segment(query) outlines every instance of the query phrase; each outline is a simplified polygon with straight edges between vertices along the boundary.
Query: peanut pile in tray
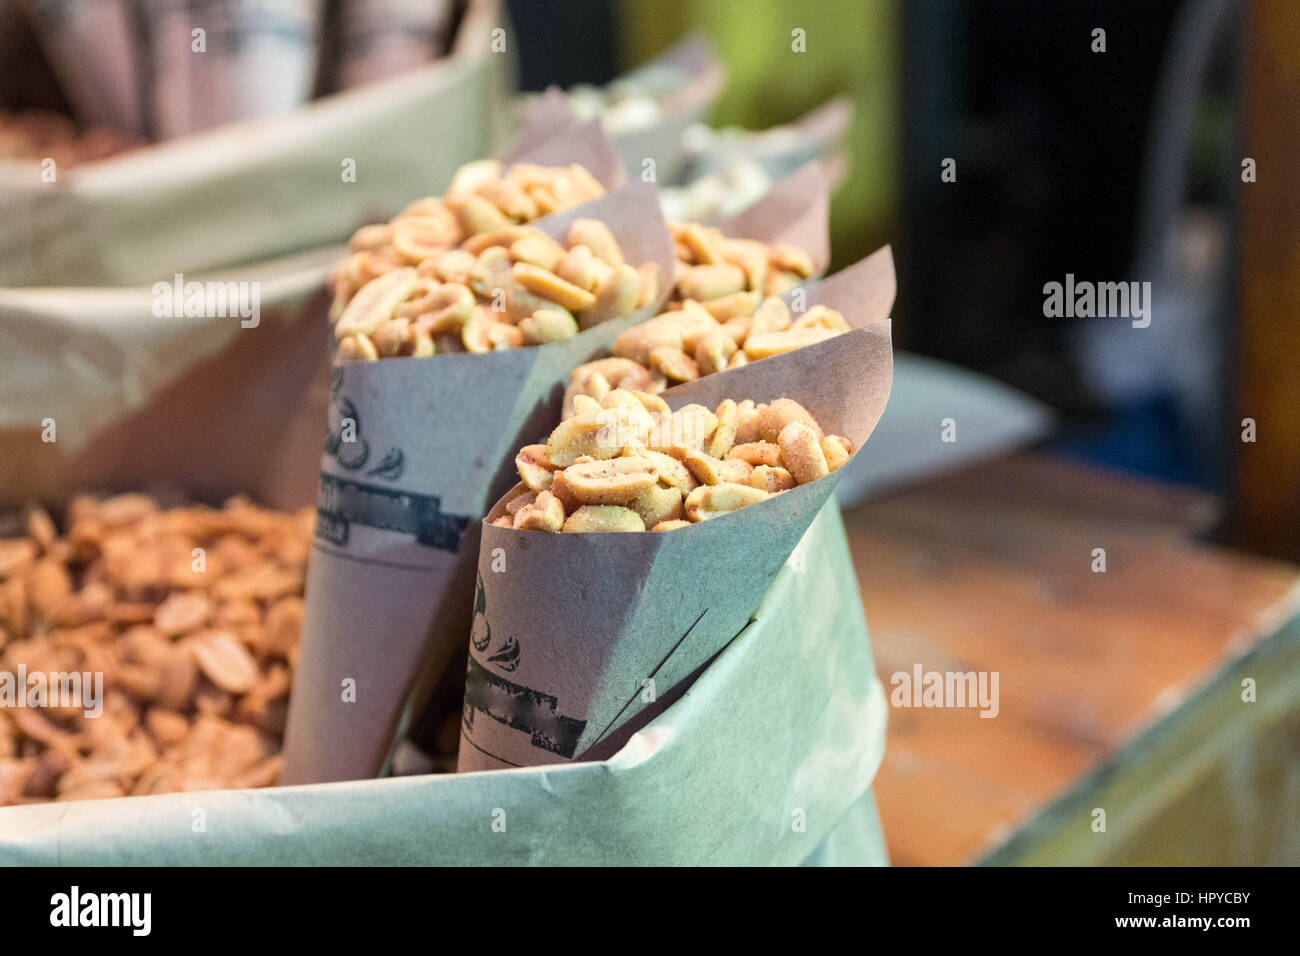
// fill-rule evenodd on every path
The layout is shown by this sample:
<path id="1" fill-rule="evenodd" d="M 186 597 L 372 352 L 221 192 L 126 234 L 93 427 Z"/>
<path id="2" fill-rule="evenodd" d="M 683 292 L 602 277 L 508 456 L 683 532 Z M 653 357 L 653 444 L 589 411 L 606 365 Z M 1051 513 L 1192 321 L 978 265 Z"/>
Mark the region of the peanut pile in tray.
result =
<path id="1" fill-rule="evenodd" d="M 560 423 L 545 443 L 525 446 L 516 457 L 516 467 L 528 490 L 506 502 L 506 512 L 492 521 L 499 527 L 559 532 L 669 531 L 724 515 L 825 476 L 848 461 L 853 449 L 847 438 L 825 434 L 810 412 L 788 397 L 762 404 L 726 399 L 713 411 L 694 403 L 672 411 L 660 396 L 615 388 L 598 401 L 586 395 L 575 396 L 573 414 Z"/>
<path id="2" fill-rule="evenodd" d="M 70 502 L 63 536 L 43 510 L 31 509 L 0 540 L 0 805 L 206 789 L 268 786 L 275 782 L 303 610 L 302 592 L 313 517 L 310 509 L 287 515 L 232 498 L 223 508 L 187 507 L 163 508 L 148 495 L 126 494 L 101 500 L 83 497 Z"/>

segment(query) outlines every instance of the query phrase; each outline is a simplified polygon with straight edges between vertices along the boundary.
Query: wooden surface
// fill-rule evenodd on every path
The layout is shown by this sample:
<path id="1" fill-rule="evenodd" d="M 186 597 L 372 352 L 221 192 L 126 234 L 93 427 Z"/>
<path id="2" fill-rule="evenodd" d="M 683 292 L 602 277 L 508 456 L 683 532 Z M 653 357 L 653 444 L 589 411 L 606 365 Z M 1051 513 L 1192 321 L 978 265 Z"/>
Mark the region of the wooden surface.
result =
<path id="1" fill-rule="evenodd" d="M 1213 501 L 1199 494 L 1026 453 L 947 476 L 847 511 L 845 517 L 879 672 L 888 692 L 891 675 L 920 663 L 926 671 L 999 671 L 1000 715 L 990 720 L 971 710 L 891 708 L 887 750 L 876 788 L 892 861 L 897 865 L 974 862 L 1013 834 L 1160 717 L 1174 711 L 1224 665 L 1282 627 L 1297 612 L 1297 568 L 1199 544 L 1192 539 L 1216 521 Z M 1107 571 L 1092 571 L 1094 548 L 1105 548 Z"/>
<path id="2" fill-rule="evenodd" d="M 1238 419 L 1253 418 L 1257 426 L 1257 441 L 1236 446 L 1236 490 L 1231 518 L 1236 540 L 1248 549 L 1300 561 L 1300 389 L 1294 367 L 1300 348 L 1300 196 L 1294 174 L 1297 144 L 1300 140 L 1300 60 L 1295 53 L 1300 40 L 1300 3 L 1277 0 L 1254 0 L 1249 9 L 1244 77 L 1243 156 L 1256 160 L 1256 182 L 1237 182 L 1241 195 L 1238 305 L 1240 326 L 1236 333 Z"/>

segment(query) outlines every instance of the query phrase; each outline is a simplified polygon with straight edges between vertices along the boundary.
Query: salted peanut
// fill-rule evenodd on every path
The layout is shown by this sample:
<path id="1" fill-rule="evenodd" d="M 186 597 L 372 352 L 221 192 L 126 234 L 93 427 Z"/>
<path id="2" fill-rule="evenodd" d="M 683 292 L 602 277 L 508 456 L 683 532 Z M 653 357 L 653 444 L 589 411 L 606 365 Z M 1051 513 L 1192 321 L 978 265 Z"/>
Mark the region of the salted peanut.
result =
<path id="1" fill-rule="evenodd" d="M 595 303 L 579 312 L 578 319 L 581 328 L 586 329 L 605 321 L 629 314 L 635 310 L 640 294 L 640 277 L 636 269 L 626 264 L 613 269 L 612 273 L 598 283 L 594 291 Z"/>
<path id="2" fill-rule="evenodd" d="M 651 530 L 655 532 L 664 532 L 690 526 L 690 521 L 677 519 L 679 520 L 671 520 L 660 522 L 653 526 Z"/>
<path id="3" fill-rule="evenodd" d="M 563 532 L 578 533 L 636 532 L 646 530 L 640 515 L 628 508 L 615 505 L 583 505 L 574 511 L 565 521 L 563 527 Z"/>
<path id="4" fill-rule="evenodd" d="M 558 532 L 562 530 L 565 520 L 565 511 L 560 501 L 550 491 L 542 491 L 537 495 L 536 500 L 517 511 L 514 517 L 514 528 L 518 530 L 528 530 Z"/>
<path id="5" fill-rule="evenodd" d="M 750 337 L 767 333 L 783 331 L 791 326 L 792 320 L 790 310 L 783 300 L 774 295 L 763 300 L 753 314 L 748 335 Z"/>
<path id="6" fill-rule="evenodd" d="M 758 429 L 759 408 L 753 400 L 747 399 L 738 404 L 738 419 L 735 443 L 740 444 L 750 443 L 759 440 Z"/>
<path id="7" fill-rule="evenodd" d="M 686 451 L 702 449 L 704 444 L 717 426 L 717 417 L 704 406 L 692 403 L 682 407 L 669 416 L 652 416 L 652 425 L 646 445 L 652 450 L 663 452 L 676 457 L 683 457 Z"/>
<path id="8" fill-rule="evenodd" d="M 527 221 L 537 217 L 539 211 L 536 203 L 523 189 L 518 183 L 504 180 L 483 182 L 474 188 L 473 193 L 487 200 L 497 207 L 506 216 L 517 221 Z"/>
<path id="9" fill-rule="evenodd" d="M 539 309 L 530 316 L 520 321 L 518 328 L 526 344 L 537 345 L 566 340 L 577 334 L 578 330 L 577 322 L 570 312 L 557 309 Z"/>
<path id="10" fill-rule="evenodd" d="M 781 465 L 780 448 L 776 443 L 760 441 L 736 444 L 727 453 L 726 457 L 745 461 L 755 467 L 765 465 L 774 467 Z"/>
<path id="11" fill-rule="evenodd" d="M 796 401 L 786 398 L 782 398 L 769 403 L 759 411 L 757 426 L 759 440 L 770 442 L 776 442 L 782 429 L 791 422 L 800 422 L 811 428 L 818 440 L 823 436 L 823 432 L 812 415 Z"/>
<path id="12" fill-rule="evenodd" d="M 804 250 L 787 243 L 778 243 L 770 247 L 770 263 L 774 269 L 794 273 L 803 279 L 813 276 L 814 267 L 810 257 Z"/>
<path id="13" fill-rule="evenodd" d="M 698 486 L 699 482 L 681 460 L 673 456 L 638 445 L 632 445 L 621 450 L 621 455 L 645 458 L 655 466 L 659 485 L 675 488 L 685 495 Z"/>
<path id="14" fill-rule="evenodd" d="M 597 414 L 573 415 L 561 422 L 552 432 L 546 444 L 547 458 L 554 468 L 566 468 L 574 464 L 578 458 L 585 455 L 598 460 L 603 460 L 615 457 L 620 449 L 602 443 L 599 439 L 603 425 L 599 422 Z"/>
<path id="15" fill-rule="evenodd" d="M 643 308 L 649 306 L 658 297 L 659 271 L 658 263 L 652 262 L 647 262 L 636 268 L 640 283 L 640 289 L 636 308 Z"/>
<path id="16" fill-rule="evenodd" d="M 822 327 L 807 327 L 799 329 L 792 328 L 782 332 L 770 333 L 753 333 L 748 336 L 744 348 L 749 360 L 758 360 L 813 345 L 834 337 L 842 333 Z"/>
<path id="17" fill-rule="evenodd" d="M 791 330 L 815 328 L 827 329 L 839 333 L 850 331 L 851 327 L 841 313 L 824 305 L 815 305 L 804 313 L 795 318 L 791 326 Z"/>
<path id="18" fill-rule="evenodd" d="M 575 394 L 573 397 L 573 415 L 580 415 L 587 414 L 594 415 L 598 415 L 601 411 L 603 407 L 600 402 L 590 396 L 583 394 Z"/>
<path id="19" fill-rule="evenodd" d="M 718 472 L 721 483 L 728 483 L 747 484 L 755 467 L 743 459 L 722 459 Z"/>
<path id="20" fill-rule="evenodd" d="M 227 631 L 208 631 L 195 636 L 192 646 L 194 658 L 203 674 L 217 686 L 228 693 L 240 694 L 250 690 L 258 680 L 258 669 L 254 659 L 237 637 Z"/>
<path id="21" fill-rule="evenodd" d="M 153 617 L 154 627 L 164 636 L 173 636 L 199 629 L 207 623 L 213 611 L 213 605 L 208 596 L 199 592 L 179 592 L 171 595 L 159 605 Z"/>
<path id="22" fill-rule="evenodd" d="M 705 301 L 719 298 L 743 291 L 745 287 L 745 275 L 742 269 L 730 263 L 689 267 L 677 278 L 676 291 L 681 298 Z"/>
<path id="23" fill-rule="evenodd" d="M 364 285 L 350 301 L 335 326 L 335 336 L 340 340 L 348 335 L 359 334 L 370 335 L 394 315 L 395 311 L 415 287 L 419 277 L 414 268 L 404 267 L 387 272 Z"/>
<path id="24" fill-rule="evenodd" d="M 761 465 L 753 468 L 747 483 L 751 486 L 772 494 L 796 487 L 797 483 L 792 475 L 786 468 L 778 466 Z"/>
<path id="25" fill-rule="evenodd" d="M 769 272 L 767 282 L 764 288 L 764 294 L 768 296 L 778 296 L 799 285 L 803 278 L 799 273 L 772 268 Z"/>
<path id="26" fill-rule="evenodd" d="M 704 485 L 697 488 L 688 495 L 685 502 L 685 511 L 688 519 L 695 522 L 709 520 L 738 510 L 766 499 L 770 496 L 765 492 L 747 485 L 726 483 L 728 484 Z"/>
<path id="27" fill-rule="evenodd" d="M 371 340 L 380 358 L 388 358 L 411 354 L 414 350 L 414 332 L 410 320 L 405 318 L 395 318 L 383 324 L 372 336 Z"/>
<path id="28" fill-rule="evenodd" d="M 511 529 L 514 528 L 513 516 L 503 515 L 489 522 L 494 526 Z"/>
<path id="29" fill-rule="evenodd" d="M 826 435 L 821 441 L 820 445 L 827 462 L 830 471 L 834 471 L 846 463 L 852 454 L 852 445 L 845 437 L 834 435 Z"/>
<path id="30" fill-rule="evenodd" d="M 523 335 L 519 328 L 504 322 L 495 322 L 487 327 L 487 338 L 493 350 L 499 351 L 520 348 L 524 343 Z"/>
<path id="31" fill-rule="evenodd" d="M 729 262 L 741 268 L 745 276 L 746 287 L 751 290 L 760 290 L 764 288 L 769 274 L 769 250 L 765 244 L 756 240 L 728 239 L 722 242 L 723 257 Z"/>
<path id="32" fill-rule="evenodd" d="M 424 215 L 399 218 L 392 225 L 392 247 L 407 263 L 417 264 L 456 244 L 460 237 L 460 229 L 454 217 L 449 214 L 442 215 Z"/>
<path id="33" fill-rule="evenodd" d="M 613 268 L 597 257 L 587 245 L 574 245 L 567 251 L 557 265 L 554 271 L 561 279 L 592 293 L 601 281 L 613 273 Z"/>
<path id="34" fill-rule="evenodd" d="M 660 395 L 644 391 L 634 390 L 632 393 L 641 403 L 646 410 L 652 413 L 658 413 L 671 414 L 671 409 Z"/>
<path id="35" fill-rule="evenodd" d="M 480 185 L 496 180 L 502 177 L 504 170 L 502 162 L 496 159 L 482 159 L 466 163 L 459 168 L 453 176 L 447 191 L 449 195 L 470 192 Z"/>
<path id="36" fill-rule="evenodd" d="M 692 449 L 685 452 L 682 461 L 694 476 L 703 484 L 710 485 L 715 485 L 724 480 L 718 475 L 723 461 L 701 451 Z"/>
<path id="37" fill-rule="evenodd" d="M 374 345 L 366 335 L 348 335 L 340 341 L 336 355 L 337 361 L 374 361 L 379 357 Z"/>
<path id="38" fill-rule="evenodd" d="M 647 391 L 652 384 L 651 374 L 642 366 L 625 358 L 611 357 L 592 361 L 581 366 L 570 376 L 576 380 L 579 371 L 589 374 L 598 373 L 604 377 L 611 387 L 635 391 Z"/>
<path id="39" fill-rule="evenodd" d="M 733 319 L 750 317 L 758 306 L 760 299 L 759 292 L 747 290 L 701 302 L 701 306 L 719 322 L 726 323 Z"/>
<path id="40" fill-rule="evenodd" d="M 610 460 L 576 463 L 564 470 L 565 485 L 573 499 L 583 505 L 625 505 L 639 497 L 657 484 L 657 473 L 653 464 L 646 458 L 623 457 Z"/>
<path id="41" fill-rule="evenodd" d="M 479 354 L 490 352 L 495 347 L 488 330 L 497 322 L 491 311 L 481 306 L 476 305 L 471 311 L 471 315 L 465 322 L 461 330 L 460 339 L 466 351 Z"/>
<path id="42" fill-rule="evenodd" d="M 494 231 L 511 224 L 511 220 L 495 204 L 479 195 L 469 193 L 447 197 L 444 202 L 455 215 L 460 227 L 466 235 L 473 236 Z"/>
<path id="43" fill-rule="evenodd" d="M 727 320 L 720 325 L 721 330 L 739 347 L 743 345 L 750 332 L 753 322 L 752 316 L 742 316 Z"/>
<path id="44" fill-rule="evenodd" d="M 387 224 L 376 224 L 360 227 L 349 240 L 349 250 L 354 252 L 361 251 L 373 251 L 391 243 L 392 239 L 392 227 Z"/>
<path id="45" fill-rule="evenodd" d="M 727 370 L 738 368 L 748 364 L 749 360 L 744 351 L 737 351 L 732 357 L 727 366 Z"/>
<path id="46" fill-rule="evenodd" d="M 513 267 L 513 276 L 525 289 L 570 311 L 579 311 L 590 307 L 596 303 L 596 295 L 566 281 L 551 272 L 526 262 L 516 262 Z"/>
<path id="47" fill-rule="evenodd" d="M 578 395 L 585 395 L 598 400 L 610 391 L 610 383 L 600 372 L 588 370 L 582 366 L 572 372 L 572 379 L 570 384 L 566 389 L 561 416 L 562 420 L 571 417 L 575 414 L 574 403 Z"/>
<path id="48" fill-rule="evenodd" d="M 523 236 L 514 241 L 510 247 L 511 255 L 517 263 L 529 263 L 554 274 L 566 255 L 566 249 L 549 236 L 539 230 L 531 229 Z"/>
<path id="49" fill-rule="evenodd" d="M 578 219 L 573 222 L 567 234 L 567 241 L 570 246 L 584 245 L 591 249 L 594 255 L 616 269 L 623 268 L 625 261 L 617 241 L 608 226 L 602 221 L 591 219 Z"/>
<path id="50" fill-rule="evenodd" d="M 702 449 L 714 458 L 723 458 L 734 445 L 741 414 L 740 406 L 732 399 L 724 399 L 715 411 L 717 425 Z"/>
<path id="51" fill-rule="evenodd" d="M 706 265 L 723 263 L 723 256 L 719 241 L 720 235 L 716 230 L 711 230 L 698 223 L 670 223 L 669 228 L 674 241 L 680 245 L 685 256 L 691 263 Z"/>
<path id="52" fill-rule="evenodd" d="M 521 239 L 537 234 L 538 230 L 519 225 L 508 225 L 490 232 L 473 235 L 460 244 L 460 248 L 477 256 L 482 254 L 491 248 L 503 248 L 508 251 Z"/>
<path id="53" fill-rule="evenodd" d="M 399 312 L 413 318 L 417 326 L 423 328 L 432 336 L 458 331 L 470 317 L 475 305 L 474 295 L 467 286 L 454 282 L 445 282 L 417 300 L 405 304 Z"/>
<path id="54" fill-rule="evenodd" d="M 517 496 L 506 503 L 506 512 L 512 516 L 516 515 L 519 511 L 535 502 L 538 496 L 538 492 L 528 491 Z"/>
<path id="55" fill-rule="evenodd" d="M 782 462 L 785 467 L 799 484 L 804 484 L 826 476 L 830 471 L 825 455 L 820 445 L 821 440 L 814 428 L 798 421 L 792 421 L 781 429 L 778 439 Z"/>
<path id="56" fill-rule="evenodd" d="M 651 350 L 648 363 L 651 369 L 662 372 L 668 379 L 679 382 L 693 381 L 699 377 L 700 373 L 696 360 L 681 350 L 666 345 Z"/>
<path id="57" fill-rule="evenodd" d="M 648 366 L 650 362 L 650 355 L 656 348 L 668 348 L 683 349 L 682 327 L 680 323 L 675 321 L 663 321 L 667 316 L 661 315 L 623 331 L 614 341 L 612 348 L 613 356 L 626 360 L 633 361 L 642 366 Z"/>
<path id="58" fill-rule="evenodd" d="M 444 282 L 466 285 L 476 260 L 476 255 L 463 249 L 456 248 L 444 251 L 417 267 L 417 271 Z"/>
<path id="59" fill-rule="evenodd" d="M 694 351 L 694 362 L 700 375 L 709 375 L 724 371 L 731 357 L 737 350 L 736 343 L 719 327 L 711 330 L 699 338 Z"/>
<path id="60" fill-rule="evenodd" d="M 638 497 L 627 503 L 627 507 L 638 514 L 647 529 L 666 521 L 683 519 L 683 493 L 679 488 L 656 483 Z"/>

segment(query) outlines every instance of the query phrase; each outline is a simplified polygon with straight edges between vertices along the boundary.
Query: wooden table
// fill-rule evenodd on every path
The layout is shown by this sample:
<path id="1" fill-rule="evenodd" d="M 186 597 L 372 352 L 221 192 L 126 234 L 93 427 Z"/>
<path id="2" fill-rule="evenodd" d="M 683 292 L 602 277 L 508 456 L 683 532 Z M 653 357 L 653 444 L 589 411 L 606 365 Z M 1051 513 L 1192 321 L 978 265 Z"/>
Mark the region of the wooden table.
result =
<path id="1" fill-rule="evenodd" d="M 845 517 L 880 675 L 889 692 L 893 673 L 914 670 L 999 672 L 999 716 L 986 720 L 970 709 L 891 708 L 887 751 L 875 791 L 894 864 L 1019 863 L 1231 863 L 1300 862 L 1300 569 L 1196 542 L 1218 517 L 1213 498 L 1193 492 L 1027 452 L 934 480 L 846 511 Z M 1246 676 L 1256 681 L 1256 702 L 1241 700 Z M 1105 548 L 1106 571 L 1093 571 L 1096 548 Z M 1094 832 L 1097 808 L 1105 811 L 1106 832 Z"/>

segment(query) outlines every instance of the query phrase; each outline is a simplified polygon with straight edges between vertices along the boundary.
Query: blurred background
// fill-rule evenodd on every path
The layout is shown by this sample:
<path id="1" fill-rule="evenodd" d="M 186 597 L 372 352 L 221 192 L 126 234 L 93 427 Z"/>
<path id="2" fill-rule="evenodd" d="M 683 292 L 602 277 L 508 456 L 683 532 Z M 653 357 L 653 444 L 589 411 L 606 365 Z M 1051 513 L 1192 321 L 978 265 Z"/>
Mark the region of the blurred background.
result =
<path id="1" fill-rule="evenodd" d="M 1285 0 L 995 0 L 674 1 L 573 4 L 552 0 L 463 3 L 246 2 L 204 38 L 228 66 L 195 76 L 169 58 L 187 4 L 0 0 L 0 204 L 15 225 L 0 246 L 1 309 L 59 314 L 66 300 L 44 296 L 51 287 L 133 287 L 172 270 L 329 261 L 353 228 L 445 183 L 452 169 L 503 142 L 532 94 L 558 85 L 615 137 L 632 176 L 653 152 L 670 214 L 689 219 L 738 210 L 811 157 L 832 170 L 832 272 L 889 243 L 899 271 L 893 335 L 899 353 L 893 397 L 863 467 L 841 496 L 882 681 L 918 665 L 1002 672 L 1002 717 L 895 710 L 877 796 L 895 862 L 1300 863 L 1300 630 L 1296 622 L 1300 544 L 1300 391 L 1290 366 L 1300 351 L 1300 200 L 1290 178 L 1300 134 L 1300 6 Z M 1045 285 L 1068 282 L 1150 283 L 1149 322 L 1048 314 Z M 0 469 L 13 497 L 94 479 L 123 486 L 135 477 L 92 441 L 69 469 Z M 57 203 L 32 186 L 35 165 L 52 156 L 73 174 Z M 230 221 L 148 240 L 143 223 L 180 222 L 197 208 Z M 231 121 L 285 115 L 279 140 L 231 132 Z M 371 176 L 362 192 L 336 187 L 341 154 Z M 150 173 L 148 189 L 130 192 L 131 162 Z M 246 473 L 238 479 L 273 501 L 278 491 Z M 286 295 L 309 296 L 320 274 L 318 269 Z M 279 394 L 306 395 L 306 369 Z M 1110 831 L 1093 827 L 1095 808 L 1110 809 Z M 140 69 L 113 69 L 127 45 Z M 24 421 L 0 419 L 16 443 Z"/>

